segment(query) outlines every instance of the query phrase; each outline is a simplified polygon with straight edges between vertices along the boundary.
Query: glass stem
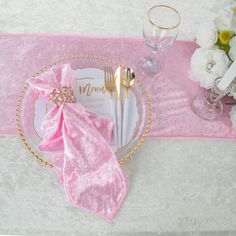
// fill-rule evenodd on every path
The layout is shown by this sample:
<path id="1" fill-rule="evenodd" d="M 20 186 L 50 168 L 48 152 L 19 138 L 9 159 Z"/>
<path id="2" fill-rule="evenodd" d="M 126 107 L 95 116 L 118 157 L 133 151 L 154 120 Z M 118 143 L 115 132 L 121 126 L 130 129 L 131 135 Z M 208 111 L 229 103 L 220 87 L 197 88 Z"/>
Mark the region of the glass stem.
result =
<path id="1" fill-rule="evenodd" d="M 214 106 L 218 100 L 219 101 L 222 97 L 224 97 L 223 93 L 221 94 L 219 94 L 214 91 L 213 90 L 213 94 L 212 92 L 209 96 L 209 98 L 207 98 L 207 102 L 209 105 L 213 105 Z"/>
<path id="2" fill-rule="evenodd" d="M 214 83 L 214 87 L 213 87 L 209 96 L 209 98 L 207 98 L 207 102 L 209 105 L 213 105 L 213 106 L 227 94 L 227 89 L 226 91 L 222 91 L 218 89 L 217 84 L 219 80 L 219 78 L 217 78 Z"/>

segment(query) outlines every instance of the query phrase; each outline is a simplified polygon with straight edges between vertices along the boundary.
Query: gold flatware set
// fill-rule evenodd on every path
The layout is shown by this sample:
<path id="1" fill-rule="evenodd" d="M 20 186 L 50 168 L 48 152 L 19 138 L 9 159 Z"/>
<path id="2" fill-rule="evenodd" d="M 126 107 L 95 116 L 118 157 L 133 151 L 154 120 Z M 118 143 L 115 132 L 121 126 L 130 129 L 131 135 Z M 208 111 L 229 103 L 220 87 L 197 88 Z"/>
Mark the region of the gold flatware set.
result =
<path id="1" fill-rule="evenodd" d="M 116 127 L 114 135 L 115 147 L 119 148 L 125 145 L 129 140 L 127 140 L 127 131 L 128 127 L 129 109 L 130 104 L 128 94 L 129 89 L 131 88 L 134 83 L 135 79 L 135 75 L 132 69 L 128 68 L 123 68 L 119 66 L 114 73 L 113 68 L 110 66 L 104 68 L 104 82 L 106 90 L 110 93 L 110 106 L 112 117 L 115 121 Z M 125 89 L 125 97 L 123 109 L 122 108 L 122 101 L 121 103 L 122 94 L 121 92 L 122 88 Z"/>

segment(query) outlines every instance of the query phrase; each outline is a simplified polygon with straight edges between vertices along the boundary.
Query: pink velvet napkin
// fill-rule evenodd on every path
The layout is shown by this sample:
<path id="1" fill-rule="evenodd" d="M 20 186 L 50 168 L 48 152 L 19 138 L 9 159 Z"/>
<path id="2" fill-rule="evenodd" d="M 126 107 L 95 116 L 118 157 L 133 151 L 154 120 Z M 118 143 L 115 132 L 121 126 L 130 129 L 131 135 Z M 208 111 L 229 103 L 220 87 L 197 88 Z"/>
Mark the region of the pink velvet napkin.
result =
<path id="1" fill-rule="evenodd" d="M 87 110 L 79 103 L 68 102 L 64 100 L 60 103 L 56 103 L 52 109 L 47 114 L 42 124 L 42 129 L 44 133 L 44 138 L 40 144 L 39 149 L 48 153 L 50 160 L 53 164 L 57 174 L 64 187 L 67 198 L 72 204 L 92 211 L 108 220 L 112 220 L 123 202 L 127 192 L 127 188 L 124 176 L 114 153 L 108 144 L 111 141 L 114 127 L 114 123 L 109 119 L 99 116 Z M 37 78 L 28 80 L 29 84 L 37 94 L 50 99 L 52 95 L 53 90 L 59 91 L 63 88 L 73 88 L 74 84 L 73 72 L 69 63 L 55 67 Z"/>

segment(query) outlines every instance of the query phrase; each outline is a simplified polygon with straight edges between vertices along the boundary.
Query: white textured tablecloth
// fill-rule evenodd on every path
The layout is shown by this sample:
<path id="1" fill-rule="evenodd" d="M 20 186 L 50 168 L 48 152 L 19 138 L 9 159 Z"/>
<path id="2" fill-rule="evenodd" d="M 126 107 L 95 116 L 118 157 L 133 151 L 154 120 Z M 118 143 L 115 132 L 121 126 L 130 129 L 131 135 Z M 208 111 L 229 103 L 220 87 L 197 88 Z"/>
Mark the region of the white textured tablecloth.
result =
<path id="1" fill-rule="evenodd" d="M 88 212 L 70 206 L 66 201 L 64 193 L 53 171 L 43 168 L 33 161 L 23 148 L 17 138 L 0 138 L 0 234 L 81 235 L 194 235 L 236 235 L 236 142 L 196 140 L 186 141 L 181 140 L 147 141 L 137 155 L 125 165 L 125 169 L 129 177 L 129 194 L 123 206 L 114 222 L 108 223 Z M 77 1 L 73 0 L 0 0 L 0 33 L 42 33 L 125 36 L 130 37 L 142 37 L 142 22 L 146 9 L 158 1 L 136 0 L 102 0 L 98 1 L 86 0 Z M 215 6 L 216 0 L 168 0 L 160 2 L 171 4 L 180 10 L 182 17 L 182 28 L 180 34 L 180 39 L 193 39 L 198 24 L 214 17 Z"/>

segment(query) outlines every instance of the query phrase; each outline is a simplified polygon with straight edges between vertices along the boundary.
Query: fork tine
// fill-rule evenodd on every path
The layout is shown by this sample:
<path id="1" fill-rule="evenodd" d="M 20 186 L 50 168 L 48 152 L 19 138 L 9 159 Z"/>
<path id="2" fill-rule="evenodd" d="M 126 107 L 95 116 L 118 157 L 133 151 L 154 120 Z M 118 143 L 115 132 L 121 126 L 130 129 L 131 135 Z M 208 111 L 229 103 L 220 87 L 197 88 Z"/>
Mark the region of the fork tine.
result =
<path id="1" fill-rule="evenodd" d="M 113 80 L 112 73 L 112 69 L 109 65 L 109 69 L 110 81 L 110 85 L 113 90 Z"/>
<path id="2" fill-rule="evenodd" d="M 106 77 L 105 66 L 104 68 L 104 83 L 106 89 Z"/>
<path id="3" fill-rule="evenodd" d="M 109 67 L 110 79 L 112 79 L 112 69 L 110 65 Z"/>
<path id="4" fill-rule="evenodd" d="M 107 79 L 107 86 L 109 89 L 110 91 L 110 80 L 109 67 L 106 67 Z"/>
<path id="5" fill-rule="evenodd" d="M 114 87 L 114 76 L 112 67 L 111 66 L 109 67 L 110 73 L 110 81 L 111 79 L 110 83 L 111 81 L 111 86 Z"/>
<path id="6" fill-rule="evenodd" d="M 105 69 L 105 78 L 107 90 L 109 90 L 109 79 L 108 70 L 106 66 Z"/>
<path id="7" fill-rule="evenodd" d="M 110 93 L 111 97 L 112 95 L 113 90 L 111 85 L 110 76 L 109 67 L 104 67 L 104 71 L 105 83 L 105 89 Z"/>
<path id="8" fill-rule="evenodd" d="M 108 83 L 109 88 L 110 86 L 110 76 L 109 67 L 107 67 L 107 71 Z"/>
<path id="9" fill-rule="evenodd" d="M 112 77 L 114 77 L 114 74 L 113 69 L 114 68 L 110 67 Z"/>
<path id="10" fill-rule="evenodd" d="M 105 82 L 104 80 L 105 84 L 105 88 L 107 89 L 107 74 L 106 70 L 107 70 L 105 66 L 104 69 L 104 78 Z"/>

